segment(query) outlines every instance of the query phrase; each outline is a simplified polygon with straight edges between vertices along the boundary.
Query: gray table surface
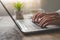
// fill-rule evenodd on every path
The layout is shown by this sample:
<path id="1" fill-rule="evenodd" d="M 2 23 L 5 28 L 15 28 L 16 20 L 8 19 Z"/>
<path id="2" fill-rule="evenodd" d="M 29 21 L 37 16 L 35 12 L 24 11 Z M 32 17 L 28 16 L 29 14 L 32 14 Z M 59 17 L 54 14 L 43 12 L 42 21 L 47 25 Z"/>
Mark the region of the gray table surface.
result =
<path id="1" fill-rule="evenodd" d="M 3 16 L 0 20 L 0 40 L 21 40 L 21 36 L 19 31 L 15 24 L 14 23 L 9 16 Z"/>

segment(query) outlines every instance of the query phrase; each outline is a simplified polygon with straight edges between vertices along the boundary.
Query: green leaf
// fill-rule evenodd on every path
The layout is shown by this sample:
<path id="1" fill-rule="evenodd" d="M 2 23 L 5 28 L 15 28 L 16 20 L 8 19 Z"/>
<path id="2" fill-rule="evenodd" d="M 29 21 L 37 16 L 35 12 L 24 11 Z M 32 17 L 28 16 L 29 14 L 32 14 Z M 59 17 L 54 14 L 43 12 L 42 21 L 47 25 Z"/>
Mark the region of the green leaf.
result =
<path id="1" fill-rule="evenodd" d="M 14 6 L 17 10 L 18 11 L 22 10 L 20 9 L 23 8 L 24 5 L 22 4 L 24 3 L 18 2 L 16 3 L 14 3 Z"/>

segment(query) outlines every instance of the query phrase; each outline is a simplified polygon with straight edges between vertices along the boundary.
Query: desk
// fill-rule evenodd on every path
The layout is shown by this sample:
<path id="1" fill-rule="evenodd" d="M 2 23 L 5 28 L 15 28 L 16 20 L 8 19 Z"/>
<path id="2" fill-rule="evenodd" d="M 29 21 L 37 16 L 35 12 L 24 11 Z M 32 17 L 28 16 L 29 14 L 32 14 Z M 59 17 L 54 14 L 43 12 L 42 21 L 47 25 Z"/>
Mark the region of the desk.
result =
<path id="1" fill-rule="evenodd" d="M 59 32 L 57 33 L 53 33 L 41 34 L 28 35 L 25 35 L 22 33 L 20 31 L 16 26 L 9 16 L 3 16 L 1 20 L 0 21 L 0 39 L 1 39 L 5 40 L 3 39 L 8 40 L 13 40 L 11 39 L 16 40 L 60 40 L 60 33 Z M 6 19 L 7 19 L 7 20 L 6 21 Z"/>
<path id="2" fill-rule="evenodd" d="M 20 32 L 20 31 L 14 23 L 9 16 L 3 16 L 2 20 L 0 20 L 0 40 L 60 40 L 60 33 L 59 32 L 57 33 L 52 33 L 42 34 L 30 35 L 27 36 Z M 11 39 L 12 38 L 14 39 Z"/>

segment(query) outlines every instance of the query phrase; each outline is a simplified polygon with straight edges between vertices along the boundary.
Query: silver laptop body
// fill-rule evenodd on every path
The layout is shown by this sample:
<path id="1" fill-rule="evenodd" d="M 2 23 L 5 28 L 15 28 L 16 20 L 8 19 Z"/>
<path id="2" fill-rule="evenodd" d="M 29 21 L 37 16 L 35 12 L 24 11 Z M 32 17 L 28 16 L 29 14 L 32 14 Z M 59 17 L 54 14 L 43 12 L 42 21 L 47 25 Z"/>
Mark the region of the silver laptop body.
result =
<path id="1" fill-rule="evenodd" d="M 45 31 L 55 29 L 55 30 L 60 28 L 60 26 L 54 25 L 49 25 L 45 28 L 41 28 L 39 25 L 32 22 L 32 19 L 24 19 L 22 20 L 16 20 L 17 23 L 19 27 L 23 33 L 29 33 L 34 32 Z"/>

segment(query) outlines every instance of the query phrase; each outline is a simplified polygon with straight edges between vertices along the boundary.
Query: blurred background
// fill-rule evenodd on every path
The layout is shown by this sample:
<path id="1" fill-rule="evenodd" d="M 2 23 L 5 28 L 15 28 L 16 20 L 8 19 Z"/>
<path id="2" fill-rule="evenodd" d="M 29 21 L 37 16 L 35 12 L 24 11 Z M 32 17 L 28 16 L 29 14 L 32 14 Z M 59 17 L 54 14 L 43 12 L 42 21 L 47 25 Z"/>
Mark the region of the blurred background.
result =
<path id="1" fill-rule="evenodd" d="M 48 12 L 55 11 L 60 9 L 60 0 L 1 0 L 7 8 L 12 15 L 14 14 L 15 7 L 14 9 L 13 4 L 14 2 L 21 1 L 23 3 L 24 3 L 23 13 L 25 14 L 30 12 L 30 11 L 34 9 L 34 10 L 43 9 Z M 7 15 L 7 14 L 2 5 L 0 3 L 0 16 Z"/>

